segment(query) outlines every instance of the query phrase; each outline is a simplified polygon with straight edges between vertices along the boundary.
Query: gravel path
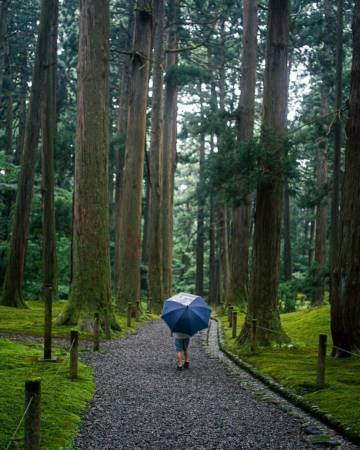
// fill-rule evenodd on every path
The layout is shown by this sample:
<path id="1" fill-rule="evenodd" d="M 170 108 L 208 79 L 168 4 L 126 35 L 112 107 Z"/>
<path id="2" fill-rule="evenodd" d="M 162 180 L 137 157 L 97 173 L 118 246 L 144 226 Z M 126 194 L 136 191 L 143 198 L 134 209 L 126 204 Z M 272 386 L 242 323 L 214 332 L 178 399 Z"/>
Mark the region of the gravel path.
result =
<path id="1" fill-rule="evenodd" d="M 243 449 L 293 449 L 304 450 L 315 447 L 315 443 L 309 441 L 307 433 L 317 436 L 320 442 L 323 430 L 316 421 L 311 419 L 303 413 L 297 414 L 297 409 L 291 406 L 284 400 L 279 401 L 277 396 L 218 353 L 215 324 L 210 331 L 209 348 L 205 352 L 203 342 L 207 334 L 193 338 L 191 345 L 191 368 L 180 372 L 176 370 L 173 343 L 168 330 L 162 322 L 158 321 L 141 327 L 138 332 L 121 340 L 104 343 L 105 352 L 97 353 L 86 353 L 81 357 L 94 368 L 97 389 L 93 400 L 83 419 L 75 446 L 77 450 L 138 449 L 174 450 Z M 341 438 L 332 434 L 321 444 L 316 444 L 317 448 L 357 448 L 346 444 Z"/>

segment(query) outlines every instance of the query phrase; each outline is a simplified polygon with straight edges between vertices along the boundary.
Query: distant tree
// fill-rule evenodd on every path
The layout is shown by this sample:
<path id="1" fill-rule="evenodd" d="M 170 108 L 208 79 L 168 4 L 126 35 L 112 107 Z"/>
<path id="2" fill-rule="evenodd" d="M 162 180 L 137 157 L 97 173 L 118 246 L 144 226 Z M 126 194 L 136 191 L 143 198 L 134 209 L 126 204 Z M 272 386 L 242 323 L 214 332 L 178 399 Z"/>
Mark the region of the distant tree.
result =
<path id="1" fill-rule="evenodd" d="M 169 0 L 168 7 L 168 29 L 167 52 L 165 64 L 166 68 L 164 105 L 164 131 L 162 171 L 162 203 L 161 218 L 162 240 L 163 247 L 162 254 L 163 276 L 163 293 L 165 297 L 170 297 L 172 292 L 172 270 L 173 226 L 173 207 L 174 185 L 174 178 L 176 155 L 177 121 L 177 85 L 174 67 L 176 66 L 177 60 L 176 50 L 178 41 L 177 30 L 178 0 Z"/>
<path id="2" fill-rule="evenodd" d="M 164 45 L 164 21 L 165 9 L 163 0 L 156 0 L 153 2 L 154 8 L 154 52 L 153 75 L 152 110 L 151 146 L 150 151 L 150 175 L 149 180 L 151 183 L 148 188 L 150 190 L 149 213 L 148 261 L 149 265 L 148 278 L 148 296 L 155 310 L 159 312 L 163 301 L 162 258 L 162 254 L 161 211 L 162 207 L 161 200 L 161 169 L 163 142 L 163 81 Z"/>
<path id="3" fill-rule="evenodd" d="M 350 356 L 347 352 L 360 348 L 360 315 L 359 311 L 360 305 L 360 274 L 359 265 L 360 243 L 360 180 L 359 176 L 360 158 L 359 146 L 360 138 L 360 0 L 355 0 L 352 28 L 353 40 L 352 66 L 351 73 L 351 86 L 349 104 L 349 114 L 346 127 L 347 135 L 344 184 L 343 185 L 339 245 L 339 251 L 333 281 L 331 325 L 335 354 L 340 357 Z"/>
<path id="4" fill-rule="evenodd" d="M 41 12 L 38 37 L 33 72 L 30 98 L 26 124 L 21 164 L 21 171 L 19 175 L 15 211 L 12 227 L 10 249 L 3 287 L 1 302 L 4 306 L 26 307 L 22 294 L 25 257 L 29 226 L 29 221 L 33 189 L 38 142 L 39 138 L 41 109 L 44 90 L 44 82 L 46 73 L 48 69 L 43 63 L 46 58 L 51 41 L 50 34 L 52 29 L 50 24 L 53 1 L 41 0 Z"/>

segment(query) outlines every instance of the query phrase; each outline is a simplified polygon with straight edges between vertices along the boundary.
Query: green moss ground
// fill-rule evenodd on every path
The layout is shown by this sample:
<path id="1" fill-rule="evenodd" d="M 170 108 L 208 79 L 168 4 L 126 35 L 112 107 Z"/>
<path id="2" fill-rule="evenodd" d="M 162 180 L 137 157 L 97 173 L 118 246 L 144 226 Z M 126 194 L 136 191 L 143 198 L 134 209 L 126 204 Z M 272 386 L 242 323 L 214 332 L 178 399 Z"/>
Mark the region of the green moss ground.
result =
<path id="1" fill-rule="evenodd" d="M 0 331 L 14 332 L 28 335 L 39 336 L 43 336 L 44 318 L 44 305 L 42 301 L 27 301 L 28 309 L 19 309 L 0 306 Z M 128 329 L 126 325 L 127 321 L 125 315 L 117 314 L 116 317 L 122 329 L 120 332 L 113 332 L 113 338 L 117 338 L 121 337 L 129 332 L 133 331 L 141 324 L 156 317 L 151 315 L 144 316 L 138 321 L 132 320 L 132 326 Z M 53 337 L 68 337 L 71 329 L 77 328 L 72 326 L 61 326 L 53 325 Z M 65 308 L 66 300 L 54 302 L 53 309 L 53 318 L 56 319 Z M 86 339 L 91 339 L 91 335 L 88 331 L 79 329 L 81 336 Z"/>
<path id="2" fill-rule="evenodd" d="M 41 406 L 42 410 L 41 429 L 42 449 L 54 450 L 70 448 L 80 421 L 80 417 L 92 397 L 95 388 L 92 378 L 92 370 L 83 364 L 79 363 L 79 378 L 71 381 L 68 376 L 68 371 L 69 364 L 67 355 L 59 350 L 55 353 L 61 358 L 61 362 L 55 363 L 38 363 L 34 358 L 42 355 L 42 346 L 25 345 L 4 340 L 0 340 L 0 421 L 1 425 L 0 440 L 0 448 L 5 449 L 23 413 L 24 407 L 24 384 L 25 380 L 40 376 L 42 393 Z M 23 449 L 23 426 L 22 425 L 11 448 Z"/>
<path id="3" fill-rule="evenodd" d="M 69 368 L 68 356 L 65 351 L 55 347 L 53 354 L 60 357 L 60 363 L 39 363 L 35 359 L 43 354 L 42 346 L 36 345 L 27 345 L 11 342 L 5 339 L 0 339 L 0 449 L 5 449 L 22 415 L 24 408 L 24 380 L 40 377 L 42 381 L 42 412 L 41 429 L 42 449 L 47 450 L 69 449 L 74 438 L 82 415 L 92 397 L 95 388 L 91 369 L 80 362 L 79 367 L 79 378 L 71 381 L 68 376 Z M 0 306 L 0 331 L 10 332 L 35 336 L 42 336 L 44 319 L 44 304 L 40 301 L 28 302 L 29 309 L 17 309 Z M 136 330 L 142 324 L 157 317 L 153 315 L 147 315 L 138 321 L 132 320 L 132 326 L 127 328 L 127 318 L 123 315 L 117 315 L 117 319 L 122 328 L 121 332 L 112 333 L 112 338 L 118 338 Z M 68 338 L 72 327 L 68 326 L 53 326 L 53 337 Z M 21 426 L 11 449 L 23 449 L 23 426 Z M 57 301 L 53 307 L 53 318 L 57 317 L 66 305 L 66 301 Z M 80 330 L 80 339 L 91 339 L 92 335 L 88 331 Z"/>
<path id="4" fill-rule="evenodd" d="M 281 316 L 282 325 L 289 336 L 292 340 L 293 346 L 281 348 L 260 348 L 257 355 L 251 355 L 248 349 L 239 348 L 232 336 L 225 316 L 221 317 L 226 341 L 229 349 L 263 372 L 294 391 L 306 400 L 319 407 L 322 412 L 332 415 L 360 436 L 360 358 L 335 359 L 330 356 L 332 343 L 330 329 L 330 306 L 325 306 L 308 309 L 297 312 L 285 314 Z M 317 351 L 318 337 L 320 333 L 327 334 L 328 338 L 326 369 L 326 385 L 325 389 L 317 391 L 315 387 L 316 377 Z M 238 329 L 240 330 L 245 316 L 238 312 Z"/>

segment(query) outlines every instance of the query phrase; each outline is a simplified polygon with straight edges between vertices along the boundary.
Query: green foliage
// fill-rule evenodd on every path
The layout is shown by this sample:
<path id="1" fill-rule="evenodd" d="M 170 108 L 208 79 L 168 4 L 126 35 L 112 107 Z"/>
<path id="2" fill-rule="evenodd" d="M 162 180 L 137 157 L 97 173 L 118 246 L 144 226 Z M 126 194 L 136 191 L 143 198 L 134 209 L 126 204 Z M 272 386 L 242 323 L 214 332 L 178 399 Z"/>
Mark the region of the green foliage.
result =
<path id="1" fill-rule="evenodd" d="M 179 87 L 191 84 L 199 83 L 203 82 L 205 83 L 210 81 L 211 76 L 209 70 L 205 69 L 194 64 L 184 64 L 172 65 L 168 70 L 166 76 L 166 80 L 172 80 L 170 81 Z"/>
<path id="2" fill-rule="evenodd" d="M 223 315 L 222 320 L 225 330 L 225 339 L 231 350 L 263 372 L 289 388 L 294 390 L 306 400 L 317 406 L 325 413 L 329 413 L 344 424 L 360 435 L 360 410 L 356 401 L 360 396 L 360 385 L 359 381 L 360 369 L 360 358 L 339 359 L 331 358 L 330 305 L 320 307 L 308 309 L 281 315 L 282 326 L 287 334 L 291 339 L 293 345 L 280 348 L 260 349 L 257 355 L 251 355 L 238 346 L 231 337 L 231 331 L 227 326 L 227 318 Z M 320 333 L 327 334 L 328 340 L 326 367 L 326 385 L 325 389 L 317 391 L 315 386 L 316 381 L 317 348 L 318 338 Z M 239 329 L 242 325 L 244 316 L 240 315 Z"/>
<path id="3" fill-rule="evenodd" d="M 70 448 L 79 425 L 81 417 L 93 395 L 95 388 L 92 375 L 92 370 L 81 362 L 79 364 L 79 378 L 75 380 L 69 380 L 69 359 L 67 354 L 62 350 L 56 348 L 55 355 L 59 357 L 59 363 L 38 363 L 35 358 L 42 356 L 42 347 L 35 345 L 26 345 L 5 340 L 0 340 L 0 421 L 1 425 L 0 442 L 0 449 L 6 447 L 22 415 L 24 407 L 24 386 L 25 380 L 41 377 L 41 449 L 50 450 Z M 10 448 L 22 448 L 23 432 L 21 427 L 15 439 L 15 444 Z"/>

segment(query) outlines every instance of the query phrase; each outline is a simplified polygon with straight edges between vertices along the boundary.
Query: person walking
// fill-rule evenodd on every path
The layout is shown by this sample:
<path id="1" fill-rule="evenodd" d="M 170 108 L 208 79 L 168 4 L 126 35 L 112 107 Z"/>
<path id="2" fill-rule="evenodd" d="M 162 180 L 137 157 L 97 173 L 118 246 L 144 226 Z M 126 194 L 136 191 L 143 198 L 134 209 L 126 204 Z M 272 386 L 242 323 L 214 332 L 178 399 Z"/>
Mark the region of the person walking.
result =
<path id="1" fill-rule="evenodd" d="M 175 344 L 177 364 L 177 370 L 187 369 L 190 365 L 190 357 L 188 348 L 190 343 L 190 337 L 188 334 L 177 332 L 173 332 L 171 333 L 175 340 Z"/>

